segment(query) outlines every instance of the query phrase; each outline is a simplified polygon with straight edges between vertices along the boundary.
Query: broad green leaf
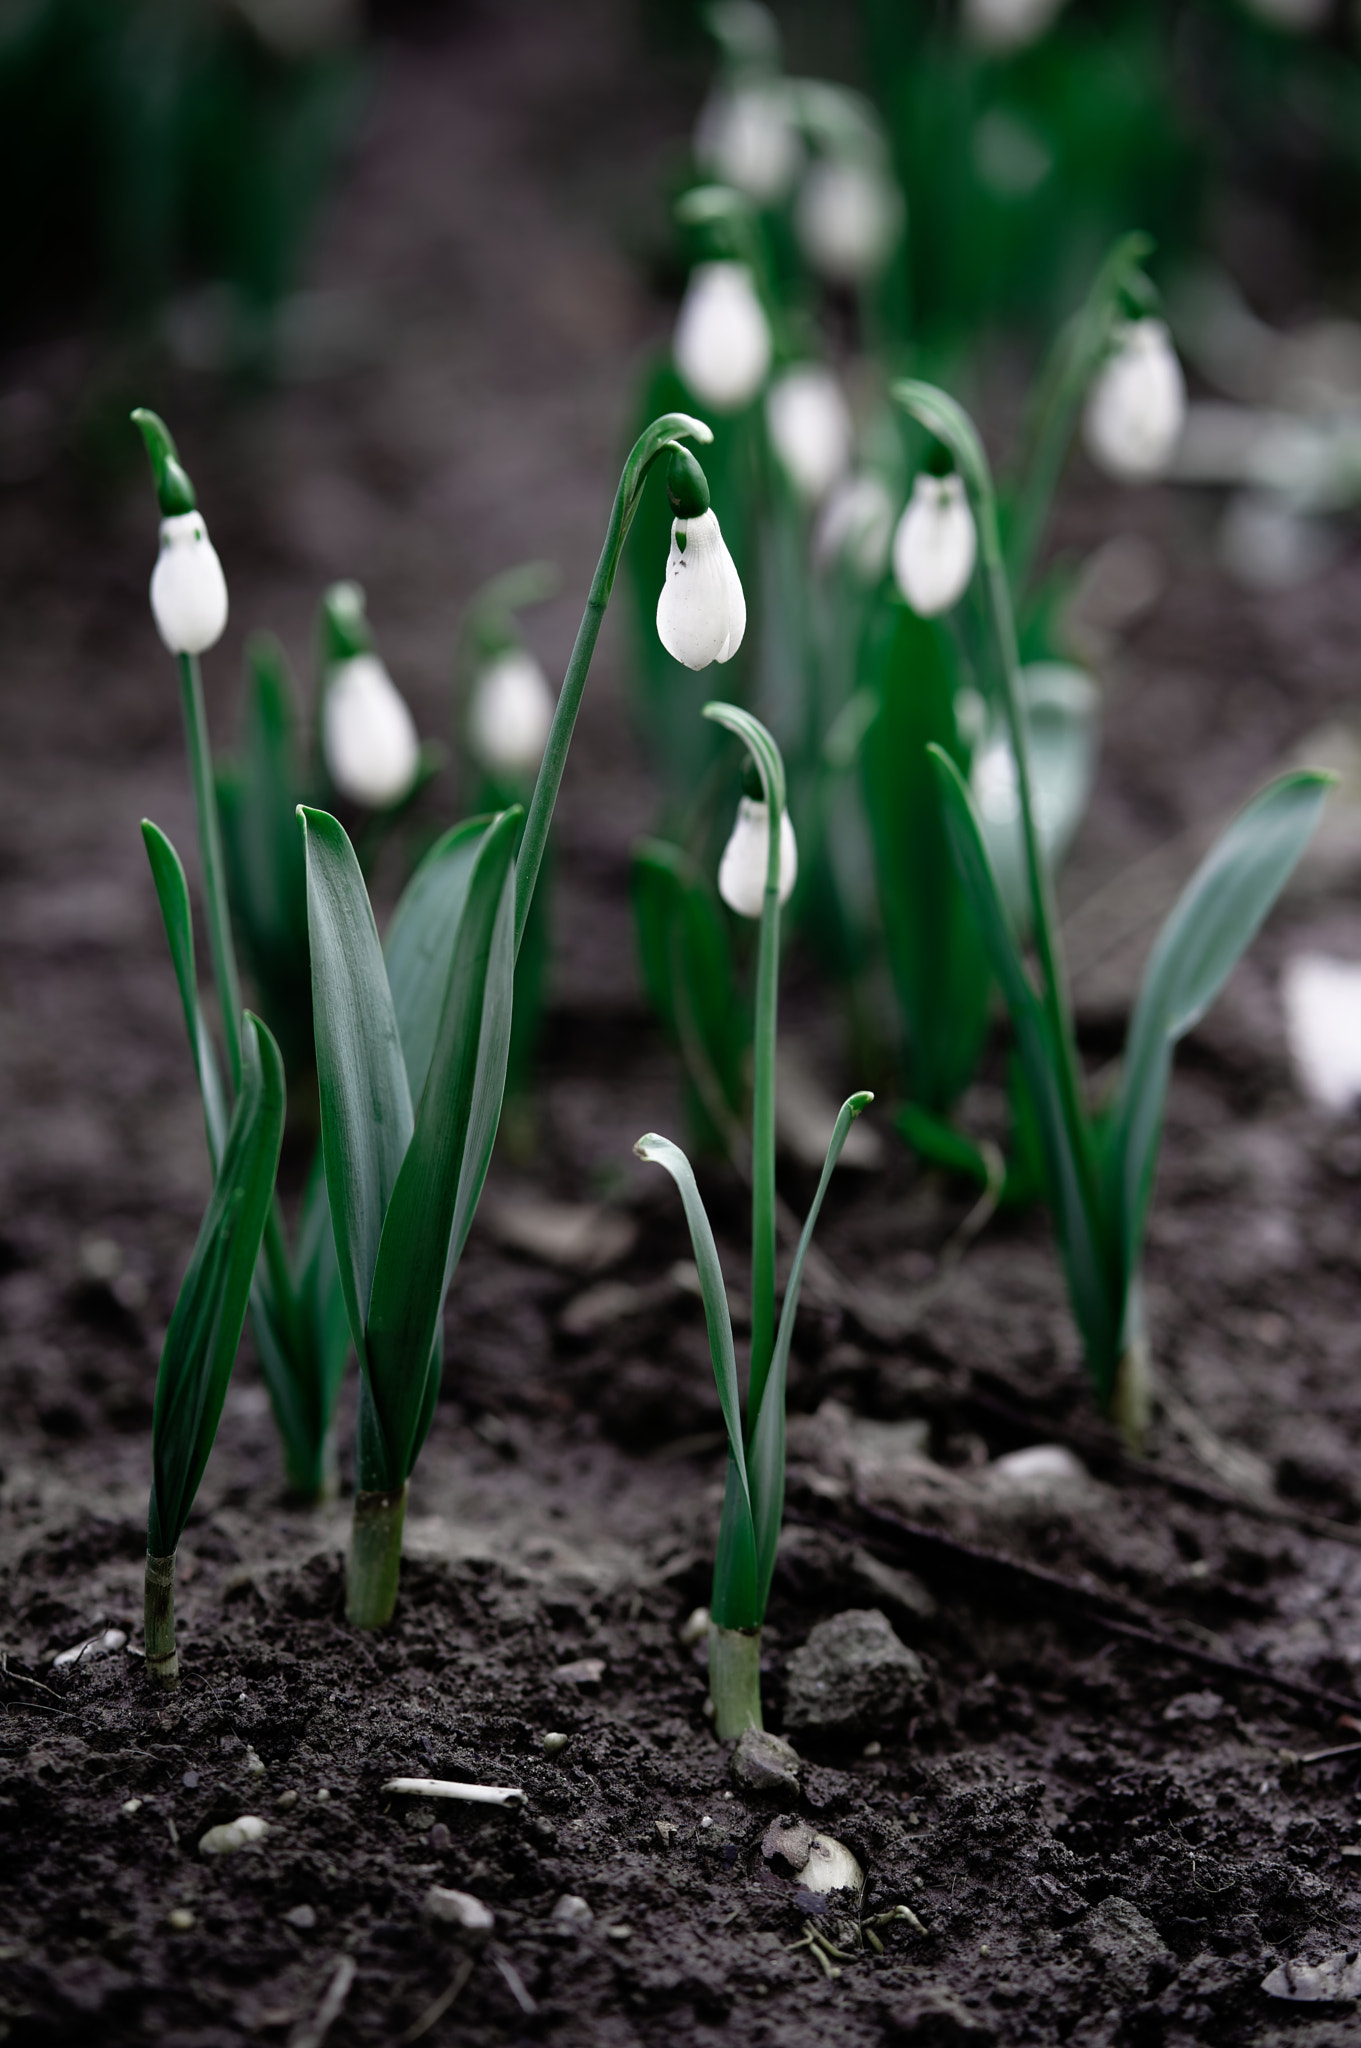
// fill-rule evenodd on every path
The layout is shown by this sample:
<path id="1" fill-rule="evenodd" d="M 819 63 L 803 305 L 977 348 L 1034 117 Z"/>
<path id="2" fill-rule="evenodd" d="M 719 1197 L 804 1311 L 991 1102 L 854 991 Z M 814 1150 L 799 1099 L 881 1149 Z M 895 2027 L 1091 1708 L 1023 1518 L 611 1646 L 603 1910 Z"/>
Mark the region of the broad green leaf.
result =
<path id="1" fill-rule="evenodd" d="M 1300 771 L 1277 778 L 1234 819 L 1192 877 L 1155 940 L 1129 1030 L 1121 1085 L 1107 1140 L 1106 1185 L 1127 1276 L 1137 1272 L 1146 1214 L 1156 1165 L 1173 1046 L 1207 1011 L 1271 908 L 1309 840 L 1332 778 L 1316 771 Z"/>
<path id="2" fill-rule="evenodd" d="M 906 1028 L 906 1068 L 910 1095 L 936 1116 L 946 1113 L 973 1077 L 986 1034 L 991 977 L 987 955 L 955 869 L 945 828 L 941 793 L 926 750 L 935 741 L 963 767 L 954 707 L 957 662 L 952 641 L 941 623 L 920 619 L 905 606 L 895 606 L 892 627 L 873 666 L 878 711 L 861 752 L 863 788 L 872 841 L 880 916 L 888 962 Z"/>
<path id="3" fill-rule="evenodd" d="M 490 1156 L 501 1105 L 510 1032 L 513 968 L 514 854 L 523 813 L 514 806 L 487 826 L 467 887 L 425 1084 L 418 1107 L 412 1137 L 386 1211 L 366 1320 L 370 1389 L 393 1462 L 394 1486 L 407 1477 L 414 1456 L 444 1293 L 469 1229 Z"/>
<path id="4" fill-rule="evenodd" d="M 225 1096 L 213 1043 L 206 1024 L 198 994 L 190 897 L 183 866 L 171 841 L 152 821 L 143 819 L 141 827 L 184 1012 L 186 1029 L 200 1087 L 211 1167 L 215 1178 L 226 1139 L 228 1120 Z"/>
<path id="5" fill-rule="evenodd" d="M 411 1101 L 398 1027 L 370 903 L 351 844 L 341 825 L 328 814 L 300 806 L 306 857 L 315 1036 L 324 1158 L 342 1292 L 361 1369 L 368 1371 L 365 1325 L 385 1217 L 413 1129 Z"/>
<path id="6" fill-rule="evenodd" d="M 390 923 L 383 949 L 387 975 L 399 1028 L 412 1102 L 418 1101 L 424 1087 L 448 981 L 450 965 L 470 879 L 489 820 L 475 817 L 448 830 L 425 855 L 404 889 Z"/>
<path id="7" fill-rule="evenodd" d="M 872 1093 L 858 1092 L 841 1106 L 819 1182 L 802 1231 L 788 1278 L 769 1374 L 761 1395 L 757 1414 L 748 1421 L 748 1469 L 757 1552 L 757 1583 L 759 1606 L 757 1621 L 763 1620 L 774 1569 L 784 1503 L 785 1475 L 786 1399 L 788 1364 L 807 1253 L 830 1180 L 853 1122 L 873 1099 Z"/>
<path id="8" fill-rule="evenodd" d="M 244 1015 L 242 1087 L 230 1123 L 218 1175 L 164 1341 L 158 1372 L 153 1415 L 153 1475 L 148 1532 L 149 1554 L 165 1557 L 174 1551 L 198 1490 L 216 1432 L 240 1338 L 276 1174 L 285 1114 L 285 1085 L 281 1056 L 267 1028 L 248 1012 Z"/>
<path id="9" fill-rule="evenodd" d="M 1051 872 L 1062 862 L 1086 810 L 1096 769 L 1099 692 L 1089 676 L 1068 664 L 1047 661 L 1028 664 L 1018 674 L 1020 700 L 1025 718 L 1036 830 Z M 1028 931 L 1031 908 L 1014 754 L 1005 727 L 999 725 L 975 756 L 969 781 L 999 888 L 1016 931 Z"/>
<path id="10" fill-rule="evenodd" d="M 894 1119 L 901 1134 L 910 1147 L 926 1162 L 978 1182 L 982 1186 L 986 1186 L 990 1177 L 988 1162 L 980 1148 L 964 1133 L 944 1120 L 933 1116 L 918 1103 L 906 1102 L 898 1108 Z"/>
<path id="11" fill-rule="evenodd" d="M 642 1136 L 633 1149 L 641 1159 L 664 1166 L 680 1191 L 699 1276 L 712 1363 L 729 1445 L 730 1466 L 729 1495 L 735 1494 L 731 1509 L 725 1504 L 715 1582 L 714 1618 L 721 1626 L 746 1627 L 759 1625 L 761 1614 L 757 1594 L 755 1534 L 730 1313 L 713 1233 L 687 1157 L 673 1142 L 655 1133 Z"/>
<path id="12" fill-rule="evenodd" d="M 1003 989 L 1038 1124 L 1055 1231 L 1063 1258 L 1074 1315 L 1081 1331 L 1089 1366 L 1104 1399 L 1118 1360 L 1122 1294 L 1098 1203 L 1088 1130 L 1069 1128 L 1059 1076 L 1058 1055 L 1045 1015 L 1022 962 L 971 799 L 955 765 L 939 747 L 930 748 L 944 799 L 948 833 L 960 878 L 971 903 L 996 976 Z"/>

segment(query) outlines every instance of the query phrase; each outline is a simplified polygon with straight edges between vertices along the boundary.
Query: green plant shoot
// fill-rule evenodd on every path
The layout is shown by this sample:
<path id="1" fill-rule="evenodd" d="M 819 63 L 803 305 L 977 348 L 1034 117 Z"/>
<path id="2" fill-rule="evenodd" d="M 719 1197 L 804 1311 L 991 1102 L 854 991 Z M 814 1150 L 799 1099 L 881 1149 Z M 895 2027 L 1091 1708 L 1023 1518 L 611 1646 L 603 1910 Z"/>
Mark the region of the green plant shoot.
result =
<path id="1" fill-rule="evenodd" d="M 1089 1107 L 1063 974 L 1049 872 L 1035 818 L 1028 724 L 1019 687 L 1016 636 L 991 474 L 975 427 L 957 403 L 931 385 L 907 381 L 894 387 L 896 400 L 949 447 L 968 488 L 978 526 L 993 661 L 1015 764 L 1036 974 L 1026 963 L 969 789 L 950 755 L 937 744 L 929 748 L 942 797 L 952 856 L 1009 1011 L 1043 1156 L 1045 1189 L 1089 1372 L 1102 1405 L 1136 1446 L 1144 1436 L 1151 1400 L 1151 1371 L 1140 1281 L 1145 1222 L 1155 1175 L 1172 1049 L 1209 1008 L 1271 908 L 1309 840 L 1332 777 L 1308 770 L 1278 777 L 1234 819 L 1191 879 L 1155 941 L 1128 1033 L 1121 1076 L 1113 1097 L 1098 1114 Z"/>
<path id="2" fill-rule="evenodd" d="M 752 1122 L 752 1339 L 744 1419 L 728 1303 L 713 1235 L 688 1159 L 678 1146 L 656 1133 L 643 1136 L 635 1148 L 640 1157 L 666 1168 L 680 1190 L 701 1284 L 712 1361 L 728 1439 L 728 1465 L 711 1600 L 710 1681 L 717 1733 L 726 1740 L 761 1725 L 760 1643 L 783 1511 L 785 1462 L 785 1401 L 788 1361 L 807 1250 L 831 1175 L 853 1121 L 873 1098 L 866 1092 L 850 1097 L 839 1113 L 815 1197 L 798 1243 L 776 1329 L 774 1128 L 782 831 L 785 806 L 784 763 L 770 733 L 751 714 L 728 704 L 709 704 L 704 713 L 743 739 L 755 764 L 766 805 L 767 857 L 760 918 Z"/>

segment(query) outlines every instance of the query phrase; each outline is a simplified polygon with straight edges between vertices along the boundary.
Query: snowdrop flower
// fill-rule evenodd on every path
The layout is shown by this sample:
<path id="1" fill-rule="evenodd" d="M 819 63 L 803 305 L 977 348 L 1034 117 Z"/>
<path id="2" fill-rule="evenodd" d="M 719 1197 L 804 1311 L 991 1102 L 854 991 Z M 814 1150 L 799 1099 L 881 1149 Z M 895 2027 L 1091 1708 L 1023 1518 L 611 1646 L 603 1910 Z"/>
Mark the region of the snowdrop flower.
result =
<path id="1" fill-rule="evenodd" d="M 694 670 L 731 659 L 741 645 L 746 626 L 746 605 L 740 579 L 721 533 L 716 514 L 710 509 L 697 516 L 674 519 L 664 584 L 658 600 L 656 621 L 659 638 L 673 658 Z"/>
<path id="2" fill-rule="evenodd" d="M 771 206 L 783 198 L 793 184 L 803 159 L 803 141 L 789 111 L 786 95 L 776 83 L 748 85 L 733 91 L 719 89 L 712 94 L 701 113 L 695 136 L 696 157 L 713 175 L 760 206 Z"/>
<path id="3" fill-rule="evenodd" d="M 893 575 L 902 594 L 921 617 L 934 617 L 952 608 L 964 594 L 973 572 L 977 547 L 976 530 L 961 478 L 956 473 L 941 478 L 920 472 L 914 483 L 912 495 L 897 527 L 893 542 Z"/>
<path id="4" fill-rule="evenodd" d="M 870 162 L 847 158 L 821 158 L 810 167 L 800 190 L 796 211 L 796 226 L 807 260 L 824 278 L 835 284 L 857 285 L 877 273 L 888 256 L 901 226 L 903 205 L 900 193 L 885 173 Z"/>
<path id="5" fill-rule="evenodd" d="M 818 503 L 848 467 L 852 442 L 852 422 L 847 404 L 834 374 L 822 365 L 802 364 L 785 371 L 773 384 L 766 399 L 767 424 L 772 443 L 798 494 L 808 503 Z"/>
<path id="6" fill-rule="evenodd" d="M 1146 481 L 1163 473 L 1172 459 L 1186 416 L 1186 384 L 1165 323 L 1152 317 L 1127 324 L 1118 335 L 1116 349 L 1095 378 L 1087 403 L 1083 434 L 1089 454 L 1109 475 L 1126 482 Z"/>
<path id="7" fill-rule="evenodd" d="M 469 709 L 467 731 L 469 746 L 483 767 L 492 774 L 511 777 L 533 774 L 539 766 L 554 714 L 555 696 L 541 665 L 527 649 L 513 646 L 500 654 L 477 676 Z"/>
<path id="8" fill-rule="evenodd" d="M 677 369 L 694 394 L 721 414 L 739 411 L 753 399 L 765 381 L 771 361 L 771 332 L 749 268 L 740 262 L 724 261 L 699 264 L 691 274 L 676 326 L 672 349 Z"/>
<path id="9" fill-rule="evenodd" d="M 361 653 L 339 663 L 329 674 L 322 706 L 322 746 L 327 769 L 338 792 L 368 809 L 389 809 L 409 792 L 419 767 L 419 743 L 412 715 L 382 662 L 372 653 Z"/>
<path id="10" fill-rule="evenodd" d="M 1332 0 L 1246 0 L 1249 11 L 1268 24 L 1291 32 L 1302 33 L 1317 29 L 1325 23 L 1331 10 Z"/>
<path id="11" fill-rule="evenodd" d="M 843 554 L 855 574 L 866 584 L 877 583 L 887 566 L 894 523 L 894 504 L 887 485 L 877 473 L 867 472 L 844 478 L 834 488 L 823 506 L 814 535 L 814 562 L 820 570 Z"/>
<path id="12" fill-rule="evenodd" d="M 1062 8 L 1065 0 L 964 0 L 962 22 L 967 37 L 978 47 L 997 53 L 1015 51 L 1036 41 L 1046 32 Z"/>
<path id="13" fill-rule="evenodd" d="M 162 519 L 160 530 L 160 551 L 150 585 L 150 600 L 157 629 L 166 647 L 174 654 L 199 655 L 214 646 L 224 631 L 228 614 L 228 595 L 223 570 L 201 514 L 195 510 Z"/>
<path id="14" fill-rule="evenodd" d="M 1316 1106 L 1338 1114 L 1349 1110 L 1361 1097 L 1361 965 L 1312 952 L 1292 956 L 1286 963 L 1282 984 L 1287 1041 L 1303 1092 Z"/>
<path id="15" fill-rule="evenodd" d="M 724 902 L 739 916 L 755 920 L 761 917 L 766 883 L 770 838 L 768 806 L 763 800 L 741 797 L 735 825 L 723 853 L 718 872 L 718 890 Z M 786 808 L 781 817 L 778 897 L 781 904 L 787 902 L 796 881 L 798 864 L 796 837 Z"/>

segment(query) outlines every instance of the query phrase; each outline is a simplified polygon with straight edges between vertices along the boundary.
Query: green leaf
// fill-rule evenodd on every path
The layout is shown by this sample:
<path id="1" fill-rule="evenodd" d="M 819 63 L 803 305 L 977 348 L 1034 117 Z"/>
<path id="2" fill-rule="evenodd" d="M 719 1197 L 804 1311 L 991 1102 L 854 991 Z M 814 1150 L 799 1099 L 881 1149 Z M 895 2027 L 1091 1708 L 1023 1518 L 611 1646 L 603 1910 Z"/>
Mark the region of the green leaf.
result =
<path id="1" fill-rule="evenodd" d="M 877 714 L 860 757 L 874 855 L 875 877 L 888 962 L 905 1023 L 908 1088 L 913 1098 L 938 1117 L 948 1111 L 974 1075 L 986 1033 L 991 976 L 987 957 L 955 868 L 946 834 L 941 793 L 926 750 L 935 741 L 963 766 L 954 708 L 957 661 L 952 640 L 943 626 L 895 605 L 893 623 L 875 667 Z"/>
<path id="2" fill-rule="evenodd" d="M 1073 1311 L 1083 1338 L 1088 1364 L 1104 1399 L 1118 1363 L 1123 1291 L 1114 1264 L 1096 1191 L 1090 1131 L 1085 1127 L 1071 1128 L 1065 1110 L 1057 1058 L 1048 1021 L 1023 964 L 971 799 L 954 763 L 937 745 L 929 748 L 944 799 L 947 829 L 955 862 L 1009 1010 L 1040 1133 L 1053 1221 L 1064 1263 Z"/>
<path id="3" fill-rule="evenodd" d="M 840 1110 L 829 1145 L 821 1176 L 801 1234 L 788 1280 L 769 1373 L 755 1417 L 749 1419 L 749 1479 L 757 1552 L 758 1621 L 763 1620 L 774 1570 L 784 1503 L 785 1477 L 786 1395 L 789 1357 L 806 1258 L 826 1191 L 853 1122 L 873 1099 L 872 1093 L 861 1091 L 849 1098 Z"/>
<path id="4" fill-rule="evenodd" d="M 715 1379 L 729 1444 L 730 1470 L 729 1494 L 736 1493 L 731 1512 L 725 1501 L 716 1571 L 713 1619 L 723 1627 L 759 1626 L 763 1613 L 758 1597 L 754 1522 L 748 1476 L 730 1312 L 714 1237 L 687 1157 L 673 1142 L 654 1132 L 641 1137 L 633 1149 L 640 1158 L 664 1167 L 680 1191 L 699 1276 Z"/>
<path id="5" fill-rule="evenodd" d="M 978 1182 L 980 1186 L 986 1186 L 991 1178 L 988 1162 L 981 1150 L 967 1135 L 942 1119 L 932 1115 L 919 1104 L 908 1101 L 899 1106 L 894 1118 L 901 1135 L 918 1156 L 930 1164 Z"/>
<path id="6" fill-rule="evenodd" d="M 485 831 L 468 884 L 428 1070 L 411 1138 L 383 1223 L 366 1324 L 370 1388 L 393 1464 L 390 1485 L 399 1485 L 408 1475 L 416 1450 L 444 1293 L 467 1236 L 491 1155 L 501 1106 L 510 1033 L 513 979 L 514 853 L 524 812 L 517 806 L 499 814 Z"/>
<path id="7" fill-rule="evenodd" d="M 1128 1278 L 1138 1270 L 1145 1219 L 1156 1165 L 1173 1046 L 1207 1011 L 1271 908 L 1308 842 L 1332 777 L 1307 769 L 1280 777 L 1259 794 L 1234 819 L 1192 877 L 1158 935 L 1149 960 L 1128 1034 L 1121 1086 L 1110 1122 L 1105 1164 L 1107 1194 L 1118 1228 L 1118 1243 Z"/>
<path id="8" fill-rule="evenodd" d="M 190 897 L 183 866 L 171 841 L 152 821 L 144 819 L 141 827 L 184 1012 L 186 1029 L 201 1092 L 211 1168 L 215 1178 L 227 1134 L 227 1108 L 217 1058 L 198 995 Z"/>
<path id="9" fill-rule="evenodd" d="M 476 817 L 449 829 L 424 856 L 400 897 L 383 945 L 387 975 L 399 1028 L 412 1102 L 418 1101 L 425 1082 L 436 1037 L 458 931 L 473 870 L 490 820 Z"/>
<path id="10" fill-rule="evenodd" d="M 370 903 L 350 840 L 330 814 L 300 806 L 306 855 L 314 1018 L 323 1148 L 342 1291 L 361 1370 L 368 1371 L 365 1328 L 384 1220 L 413 1129 L 411 1102 L 399 1031 Z"/>
<path id="11" fill-rule="evenodd" d="M 168 1328 L 158 1370 L 152 1429 L 153 1480 L 149 1514 L 149 1554 L 165 1557 L 174 1551 L 198 1490 L 216 1432 L 239 1341 L 275 1181 L 285 1114 L 285 1085 L 281 1057 L 268 1029 L 248 1012 L 244 1016 L 242 1086 L 231 1121 L 217 1179 Z"/>

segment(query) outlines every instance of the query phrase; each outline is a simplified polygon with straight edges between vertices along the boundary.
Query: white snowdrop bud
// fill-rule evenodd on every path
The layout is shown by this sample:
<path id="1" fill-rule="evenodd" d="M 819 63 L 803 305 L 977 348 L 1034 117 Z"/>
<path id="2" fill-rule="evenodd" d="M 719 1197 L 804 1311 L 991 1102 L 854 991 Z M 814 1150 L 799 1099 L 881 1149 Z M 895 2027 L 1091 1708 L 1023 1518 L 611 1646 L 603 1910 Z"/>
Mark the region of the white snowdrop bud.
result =
<path id="1" fill-rule="evenodd" d="M 380 659 L 366 652 L 338 664 L 329 675 L 322 706 L 322 746 L 327 769 L 336 789 L 352 801 L 372 810 L 391 807 L 409 792 L 419 765 L 419 743 L 412 715 Z"/>
<path id="2" fill-rule="evenodd" d="M 798 494 L 809 503 L 818 503 L 847 468 L 851 453 L 853 429 L 849 409 L 835 376 L 823 365 L 805 364 L 788 369 L 773 383 L 765 401 L 770 439 Z"/>
<path id="3" fill-rule="evenodd" d="M 1118 336 L 1116 349 L 1095 378 L 1087 403 L 1083 434 L 1089 454 L 1102 469 L 1120 481 L 1135 482 L 1154 478 L 1168 469 L 1186 418 L 1186 390 L 1183 374 L 1165 323 L 1152 317 L 1125 325 Z"/>
<path id="4" fill-rule="evenodd" d="M 844 478 L 835 486 L 821 510 L 814 536 L 814 561 L 820 569 L 842 555 L 857 576 L 867 584 L 876 583 L 887 566 L 894 523 L 894 504 L 885 481 L 874 472 Z"/>
<path id="5" fill-rule="evenodd" d="M 1048 29 L 1061 10 L 1065 0 L 963 0 L 962 23 L 966 35 L 977 47 L 997 53 L 1019 50 L 1038 40 Z"/>
<path id="6" fill-rule="evenodd" d="M 875 274 L 887 259 L 900 228 L 903 212 L 902 196 L 886 174 L 871 163 L 849 158 L 823 158 L 812 164 L 801 186 L 796 211 L 796 226 L 807 260 L 824 278 L 835 284 L 857 285 Z"/>
<path id="7" fill-rule="evenodd" d="M 963 596 L 972 575 L 976 556 L 976 530 L 961 478 L 956 473 L 940 478 L 920 472 L 914 483 L 912 495 L 897 527 L 893 542 L 893 575 L 902 594 L 921 617 L 932 617 L 947 611 Z"/>
<path id="8" fill-rule="evenodd" d="M 555 696 L 541 665 L 527 649 L 515 646 L 498 655 L 478 676 L 474 684 L 467 722 L 468 745 L 485 770 L 494 775 L 514 776 L 532 774 L 539 766 L 555 711 Z"/>
<path id="9" fill-rule="evenodd" d="M 712 175 L 761 206 L 771 205 L 782 199 L 793 183 L 803 159 L 802 137 L 790 114 L 787 97 L 779 84 L 745 86 L 735 91 L 716 89 L 702 109 L 695 135 L 696 157 Z"/>
<path id="10" fill-rule="evenodd" d="M 735 825 L 723 853 L 718 872 L 718 890 L 724 902 L 739 916 L 753 920 L 761 917 L 766 884 L 770 835 L 768 807 L 764 800 L 741 797 Z M 778 894 L 781 905 L 788 900 L 798 876 L 797 842 L 787 809 L 781 816 L 779 882 Z"/>
<path id="11" fill-rule="evenodd" d="M 738 573 L 723 539 L 716 514 L 710 510 L 695 518 L 673 520 L 671 542 L 663 587 L 658 600 L 656 621 L 659 638 L 672 657 L 694 670 L 729 660 L 740 648 L 746 625 L 746 603 Z"/>
<path id="12" fill-rule="evenodd" d="M 228 595 L 224 574 L 201 513 L 196 510 L 162 519 L 160 530 L 160 551 L 151 581 L 150 596 L 156 627 L 166 647 L 174 654 L 201 654 L 215 645 L 225 629 L 228 613 Z"/>
<path id="13" fill-rule="evenodd" d="M 692 272 L 678 318 L 673 343 L 675 367 L 696 396 L 719 413 L 735 413 L 750 403 L 764 383 L 771 361 L 771 339 L 769 325 L 747 265 L 725 261 L 700 264 Z"/>

